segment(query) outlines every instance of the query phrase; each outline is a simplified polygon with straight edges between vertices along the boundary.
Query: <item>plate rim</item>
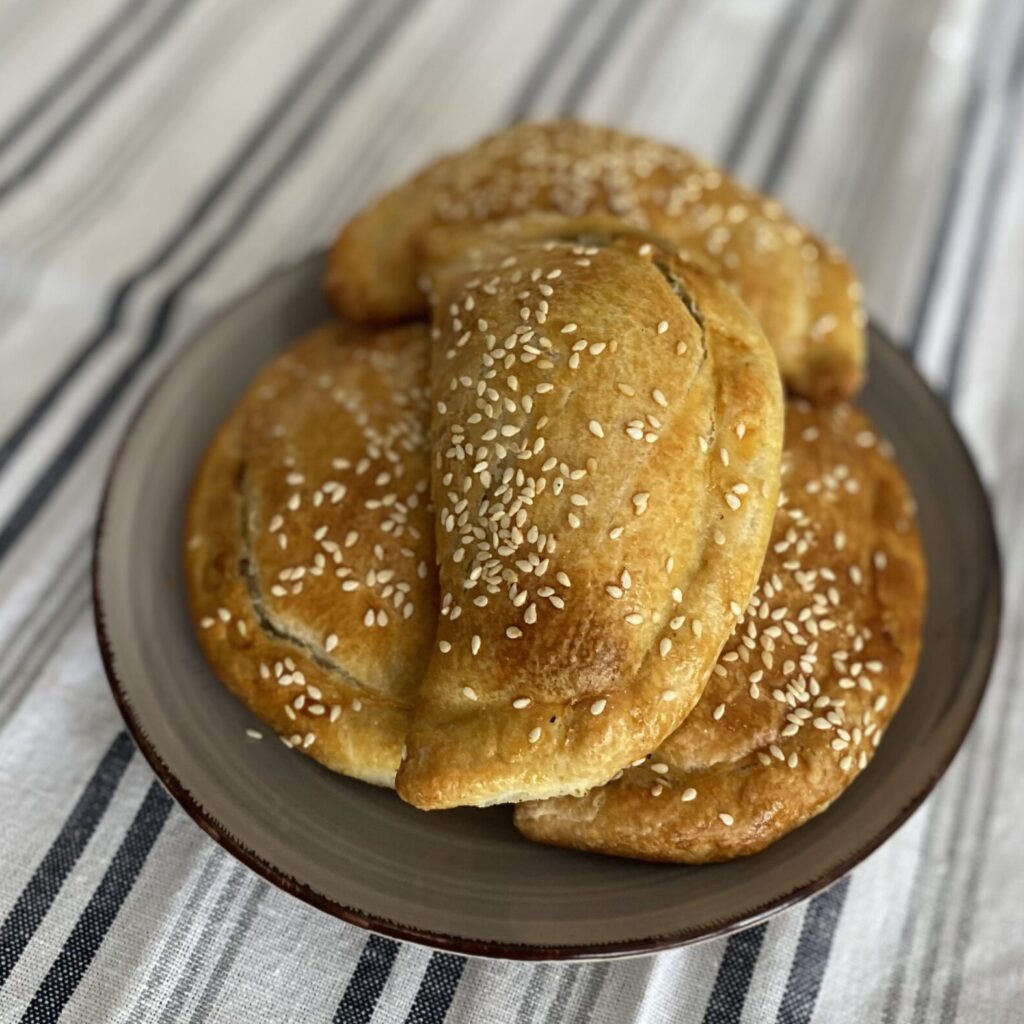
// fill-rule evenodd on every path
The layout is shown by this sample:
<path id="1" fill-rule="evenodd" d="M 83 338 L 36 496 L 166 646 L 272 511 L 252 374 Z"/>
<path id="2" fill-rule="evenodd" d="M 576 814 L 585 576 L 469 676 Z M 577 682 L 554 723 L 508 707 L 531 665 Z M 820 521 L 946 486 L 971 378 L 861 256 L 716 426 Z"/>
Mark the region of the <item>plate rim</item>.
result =
<path id="1" fill-rule="evenodd" d="M 585 961 L 618 959 L 646 955 L 727 936 L 757 925 L 831 887 L 882 845 L 907 822 L 945 775 L 968 735 L 988 688 L 1002 630 L 1004 577 L 1002 557 L 990 496 L 982 481 L 976 463 L 947 406 L 932 389 L 907 354 L 894 344 L 876 320 L 870 320 L 866 334 L 874 332 L 881 344 L 898 357 L 927 393 L 927 398 L 947 424 L 964 457 L 985 513 L 985 531 L 994 576 L 991 637 L 983 654 L 983 679 L 954 741 L 924 783 L 891 820 L 830 870 L 748 911 L 701 925 L 660 935 L 600 943 L 547 945 L 470 938 L 404 924 L 336 901 L 270 863 L 227 830 L 175 775 L 151 742 L 115 669 L 113 646 L 108 635 L 101 586 L 102 562 L 110 500 L 135 428 L 171 375 L 210 330 L 257 294 L 271 280 L 295 271 L 323 255 L 314 251 L 297 260 L 277 266 L 214 313 L 200 322 L 144 391 L 127 420 L 107 471 L 94 532 L 91 574 L 94 624 L 101 658 L 113 699 L 133 740 L 162 785 L 195 824 L 227 852 L 271 884 L 323 912 L 362 929 L 394 939 L 465 956 L 520 961 Z"/>

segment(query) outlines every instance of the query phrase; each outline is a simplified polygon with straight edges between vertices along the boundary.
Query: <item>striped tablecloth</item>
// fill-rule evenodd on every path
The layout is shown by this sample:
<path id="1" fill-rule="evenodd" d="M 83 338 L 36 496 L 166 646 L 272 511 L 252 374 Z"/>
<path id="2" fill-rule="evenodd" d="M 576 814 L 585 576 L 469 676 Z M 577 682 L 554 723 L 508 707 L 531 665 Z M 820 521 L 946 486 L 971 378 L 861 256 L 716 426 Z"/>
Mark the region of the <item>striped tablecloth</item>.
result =
<path id="1" fill-rule="evenodd" d="M 0 0 L 0 1020 L 108 1022 L 185 1021 L 573 1021 L 992 1022 L 1024 1019 L 1024 742 L 1024 703 L 1017 675 L 1024 630 L 1024 369 L 1024 3 L 1012 0 L 297 0 Z M 473 962 L 366 935 L 281 894 L 235 862 L 172 805 L 125 734 L 105 683 L 92 629 L 88 569 L 98 494 L 117 438 L 141 392 L 198 322 L 273 267 L 326 243 L 335 225 L 373 194 L 435 154 L 518 117 L 574 112 L 689 145 L 781 197 L 798 214 L 847 249 L 864 277 L 870 307 L 950 403 L 993 493 L 1006 556 L 1007 607 L 1001 656 L 980 717 L 951 772 L 911 822 L 848 878 L 804 905 L 733 938 L 626 963 L 565 966 Z"/>

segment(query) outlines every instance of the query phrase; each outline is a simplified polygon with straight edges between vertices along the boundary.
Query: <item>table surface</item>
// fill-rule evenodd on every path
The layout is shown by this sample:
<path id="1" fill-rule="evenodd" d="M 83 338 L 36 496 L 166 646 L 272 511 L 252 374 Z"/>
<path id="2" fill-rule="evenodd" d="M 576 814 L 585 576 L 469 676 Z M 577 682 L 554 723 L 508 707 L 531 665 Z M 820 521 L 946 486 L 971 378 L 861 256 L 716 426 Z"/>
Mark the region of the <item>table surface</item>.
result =
<path id="1" fill-rule="evenodd" d="M 0 1021 L 571 1021 L 1010 1021 L 1024 1016 L 1024 786 L 1024 705 L 1014 671 L 1024 633 L 1024 374 L 1019 363 L 1024 261 L 1024 6 L 1017 0 L 523 0 L 333 0 L 0 0 L 0 860 Z M 734 937 L 631 962 L 568 966 L 468 961 L 364 934 L 277 892 L 223 852 L 171 803 L 126 735 L 108 693 L 92 629 L 89 566 L 98 496 L 115 443 L 141 393 L 198 323 L 273 267 L 327 243 L 336 225 L 371 196 L 435 155 L 515 119 L 568 112 L 628 127 L 696 149 L 782 199 L 795 213 L 845 248 L 864 277 L 869 307 L 949 403 L 992 493 L 1005 556 L 1006 606 L 1001 652 L 982 711 L 951 771 L 912 821 L 849 877 L 804 905 Z"/>

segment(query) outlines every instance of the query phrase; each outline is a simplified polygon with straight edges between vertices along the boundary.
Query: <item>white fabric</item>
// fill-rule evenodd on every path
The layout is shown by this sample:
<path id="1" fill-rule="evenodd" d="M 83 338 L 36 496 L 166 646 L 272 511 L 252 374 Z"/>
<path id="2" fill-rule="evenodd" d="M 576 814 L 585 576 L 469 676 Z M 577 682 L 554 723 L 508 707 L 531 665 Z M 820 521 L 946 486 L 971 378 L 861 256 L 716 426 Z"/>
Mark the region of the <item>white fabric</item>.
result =
<path id="1" fill-rule="evenodd" d="M 261 0 L 0 0 L 0 866 L 0 1021 L 565 1021 L 1005 1021 L 1024 1015 L 1023 787 L 1024 702 L 1015 678 L 1024 631 L 1024 413 L 1018 357 L 1024 310 L 1024 7 L 1016 0 L 528 0 L 494 5 L 472 0 L 299 0 L 287 4 Z M 346 214 L 430 157 L 517 117 L 566 111 L 651 133 L 724 161 L 845 247 L 864 278 L 871 313 L 908 349 L 951 404 L 993 494 L 1006 564 L 1006 605 L 1001 655 L 981 714 L 952 770 L 915 817 L 842 885 L 745 936 L 624 963 L 566 966 L 466 962 L 374 939 L 274 890 L 228 857 L 170 803 L 128 741 L 108 693 L 92 630 L 88 572 L 91 531 L 104 474 L 130 408 L 192 327 L 270 269 L 325 243 Z"/>

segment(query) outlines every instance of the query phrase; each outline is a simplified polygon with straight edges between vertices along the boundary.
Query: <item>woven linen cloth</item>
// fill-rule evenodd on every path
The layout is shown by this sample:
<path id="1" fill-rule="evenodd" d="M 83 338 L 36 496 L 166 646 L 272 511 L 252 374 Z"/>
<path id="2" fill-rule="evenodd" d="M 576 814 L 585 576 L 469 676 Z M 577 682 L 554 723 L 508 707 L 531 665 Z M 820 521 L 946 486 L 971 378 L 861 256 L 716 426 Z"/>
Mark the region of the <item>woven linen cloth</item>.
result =
<path id="1" fill-rule="evenodd" d="M 155 1021 L 515 1022 L 998 1022 L 1024 1019 L 1024 743 L 1024 694 L 1017 678 L 1024 635 L 1024 327 L 1024 4 L 1015 0 L 461 0 L 0 0 L 0 1021 L 148 1022 Z M 129 412 L 192 328 L 271 269 L 325 244 L 346 215 L 429 158 L 518 118 L 570 112 L 664 138 L 720 161 L 843 246 L 864 278 L 871 314 L 900 342 L 951 407 L 993 496 L 1005 556 L 1006 606 L 1001 651 L 982 711 L 951 770 L 912 820 L 861 866 L 822 895 L 734 937 L 627 962 L 539 966 L 467 960 L 366 934 L 277 891 L 222 851 L 170 801 L 127 736 L 108 691 L 93 632 L 89 573 L 92 534 L 102 482 Z"/>

